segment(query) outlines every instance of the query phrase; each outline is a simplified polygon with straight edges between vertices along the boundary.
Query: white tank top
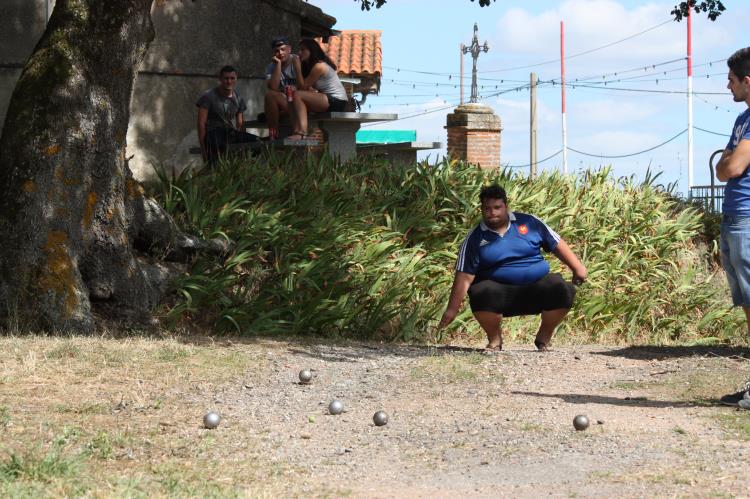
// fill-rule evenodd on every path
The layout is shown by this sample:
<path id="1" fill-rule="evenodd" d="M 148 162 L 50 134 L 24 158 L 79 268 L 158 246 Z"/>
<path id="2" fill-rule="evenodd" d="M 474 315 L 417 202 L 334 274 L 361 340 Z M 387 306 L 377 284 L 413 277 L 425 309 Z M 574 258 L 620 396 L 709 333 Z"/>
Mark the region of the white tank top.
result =
<path id="1" fill-rule="evenodd" d="M 326 63 L 324 63 L 326 70 L 318 79 L 313 86 L 318 91 L 325 94 L 330 97 L 341 100 L 347 100 L 348 98 L 345 90 L 337 74 L 333 68 Z"/>

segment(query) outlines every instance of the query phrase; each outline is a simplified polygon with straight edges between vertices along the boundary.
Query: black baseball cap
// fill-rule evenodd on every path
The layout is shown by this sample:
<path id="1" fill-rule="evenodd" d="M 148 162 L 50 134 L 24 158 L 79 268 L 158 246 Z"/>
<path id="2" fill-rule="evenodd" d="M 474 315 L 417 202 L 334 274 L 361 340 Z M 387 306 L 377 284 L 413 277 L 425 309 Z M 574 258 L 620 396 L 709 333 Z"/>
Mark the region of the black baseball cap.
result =
<path id="1" fill-rule="evenodd" d="M 290 45 L 288 37 L 284 36 L 279 36 L 274 38 L 273 38 L 271 42 L 271 48 L 275 48 L 280 45 Z"/>

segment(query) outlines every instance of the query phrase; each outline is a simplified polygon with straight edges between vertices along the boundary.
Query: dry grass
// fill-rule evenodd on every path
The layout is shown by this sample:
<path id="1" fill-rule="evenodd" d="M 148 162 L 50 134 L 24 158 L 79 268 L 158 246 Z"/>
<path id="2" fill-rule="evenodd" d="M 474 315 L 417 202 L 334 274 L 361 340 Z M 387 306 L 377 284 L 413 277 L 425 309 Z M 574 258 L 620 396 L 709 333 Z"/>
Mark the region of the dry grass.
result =
<path id="1" fill-rule="evenodd" d="M 245 455 L 228 466 L 222 459 L 215 459 L 225 443 L 221 435 L 200 428 L 200 421 L 214 389 L 229 380 L 262 374 L 266 363 L 262 356 L 253 357 L 232 344 L 216 344 L 197 338 L 191 340 L 135 338 L 114 339 L 83 337 L 0 337 L 0 430 L 3 434 L 0 450 L 0 492 L 3 496 L 24 497 L 87 495 L 98 496 L 250 496 L 254 497 L 275 496 L 273 474 L 283 475 L 284 469 L 261 469 Z"/>
<path id="2" fill-rule="evenodd" d="M 486 368 L 483 364 L 487 357 L 481 353 L 474 353 L 459 355 L 455 355 L 439 353 L 434 355 L 426 357 L 415 367 L 411 371 L 411 377 L 415 380 L 420 380 L 427 379 L 444 383 L 457 383 L 474 382 L 479 377 L 485 374 Z"/>

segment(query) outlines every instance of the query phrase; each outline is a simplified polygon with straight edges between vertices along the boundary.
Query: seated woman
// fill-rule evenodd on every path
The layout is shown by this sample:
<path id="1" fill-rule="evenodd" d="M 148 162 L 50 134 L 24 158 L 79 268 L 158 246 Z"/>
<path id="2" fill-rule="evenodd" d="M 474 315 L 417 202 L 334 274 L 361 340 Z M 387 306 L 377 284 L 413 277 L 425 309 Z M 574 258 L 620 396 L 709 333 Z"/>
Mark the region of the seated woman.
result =
<path id="1" fill-rule="evenodd" d="M 336 71 L 336 66 L 324 52 L 320 46 L 315 40 L 307 38 L 300 40 L 299 57 L 294 59 L 296 73 L 302 75 L 302 85 L 295 93 L 294 97 L 295 123 L 294 132 L 289 138 L 298 140 L 303 139 L 307 133 L 308 125 L 307 112 L 337 112 L 344 111 L 348 102 L 348 97 Z"/>

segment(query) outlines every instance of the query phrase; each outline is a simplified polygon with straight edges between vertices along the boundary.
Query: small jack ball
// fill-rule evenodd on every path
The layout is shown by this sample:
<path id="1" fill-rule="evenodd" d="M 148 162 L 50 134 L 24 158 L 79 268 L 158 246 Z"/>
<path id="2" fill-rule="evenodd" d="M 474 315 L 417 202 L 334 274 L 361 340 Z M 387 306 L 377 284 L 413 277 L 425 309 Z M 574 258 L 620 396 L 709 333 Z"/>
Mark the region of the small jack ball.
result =
<path id="1" fill-rule="evenodd" d="M 312 379 L 312 374 L 311 370 L 307 369 L 304 369 L 299 372 L 299 378 L 300 382 L 305 383 L 309 383 Z"/>
<path id="2" fill-rule="evenodd" d="M 204 427 L 208 429 L 214 429 L 219 426 L 221 418 L 219 414 L 211 411 L 205 414 L 203 419 Z"/>
<path id="3" fill-rule="evenodd" d="M 343 404 L 341 401 L 337 400 L 333 400 L 329 405 L 328 410 L 329 408 L 329 413 L 333 415 L 338 415 L 342 413 L 344 408 Z"/>
<path id="4" fill-rule="evenodd" d="M 583 415 L 576 415 L 573 421 L 574 428 L 578 431 L 586 430 L 589 426 L 589 420 L 587 416 Z"/>
<path id="5" fill-rule="evenodd" d="M 373 421 L 376 426 L 383 426 L 387 424 L 388 420 L 388 416 L 385 411 L 380 410 L 375 413 L 373 417 Z"/>

